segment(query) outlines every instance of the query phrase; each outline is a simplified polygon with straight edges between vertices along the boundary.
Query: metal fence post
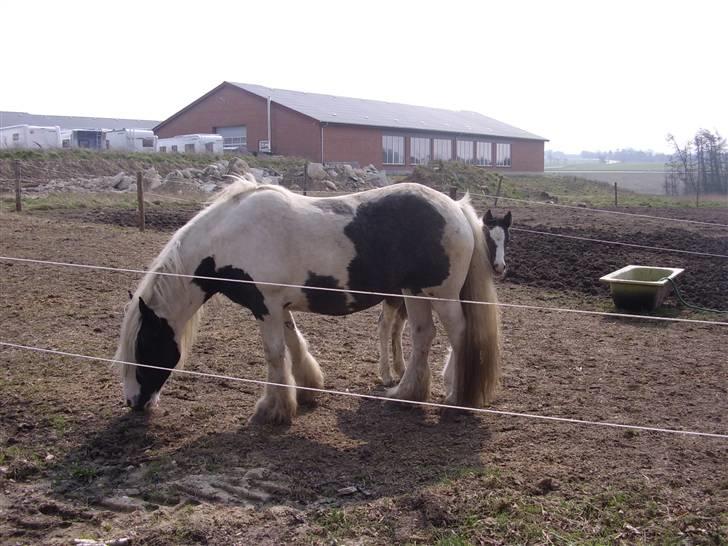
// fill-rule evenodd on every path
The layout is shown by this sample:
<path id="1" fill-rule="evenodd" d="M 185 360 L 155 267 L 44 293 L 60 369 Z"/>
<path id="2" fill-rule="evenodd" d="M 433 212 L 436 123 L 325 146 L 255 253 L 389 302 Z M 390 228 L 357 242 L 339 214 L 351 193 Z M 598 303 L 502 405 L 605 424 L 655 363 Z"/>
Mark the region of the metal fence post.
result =
<path id="1" fill-rule="evenodd" d="M 308 167 L 309 163 L 307 160 L 304 165 L 304 169 L 303 190 L 303 195 L 305 196 L 307 195 L 308 177 Z"/>
<path id="2" fill-rule="evenodd" d="M 618 187 L 617 182 L 614 182 L 614 206 L 617 207 L 618 207 Z"/>

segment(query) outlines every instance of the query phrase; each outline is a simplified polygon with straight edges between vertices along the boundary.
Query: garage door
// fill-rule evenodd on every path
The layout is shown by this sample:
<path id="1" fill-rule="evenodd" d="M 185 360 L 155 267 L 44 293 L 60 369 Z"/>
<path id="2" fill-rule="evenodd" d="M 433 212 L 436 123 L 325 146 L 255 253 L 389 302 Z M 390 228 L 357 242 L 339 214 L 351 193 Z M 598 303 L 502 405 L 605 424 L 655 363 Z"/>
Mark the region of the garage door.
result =
<path id="1" fill-rule="evenodd" d="M 233 150 L 247 151 L 247 131 L 246 126 L 242 125 L 238 126 L 219 127 L 215 129 L 215 132 L 223 137 L 224 141 L 223 142 L 224 150 L 230 151 Z"/>

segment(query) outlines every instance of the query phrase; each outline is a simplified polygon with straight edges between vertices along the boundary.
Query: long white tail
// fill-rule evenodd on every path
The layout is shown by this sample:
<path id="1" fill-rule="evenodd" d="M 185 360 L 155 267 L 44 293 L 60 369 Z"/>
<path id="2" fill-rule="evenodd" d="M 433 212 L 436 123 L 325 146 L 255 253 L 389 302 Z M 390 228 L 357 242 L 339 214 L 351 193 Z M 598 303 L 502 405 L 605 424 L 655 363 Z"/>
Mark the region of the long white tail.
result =
<path id="1" fill-rule="evenodd" d="M 455 388 L 457 404 L 473 407 L 481 407 L 492 400 L 499 385 L 501 372 L 499 311 L 496 305 L 464 304 L 463 309 L 466 321 L 465 341 L 461 365 L 456 367 Z M 458 202 L 470 225 L 475 239 L 474 249 L 465 283 L 462 288 L 460 296 L 462 300 L 497 303 L 497 297 L 484 234 L 481 223 L 467 198 Z"/>

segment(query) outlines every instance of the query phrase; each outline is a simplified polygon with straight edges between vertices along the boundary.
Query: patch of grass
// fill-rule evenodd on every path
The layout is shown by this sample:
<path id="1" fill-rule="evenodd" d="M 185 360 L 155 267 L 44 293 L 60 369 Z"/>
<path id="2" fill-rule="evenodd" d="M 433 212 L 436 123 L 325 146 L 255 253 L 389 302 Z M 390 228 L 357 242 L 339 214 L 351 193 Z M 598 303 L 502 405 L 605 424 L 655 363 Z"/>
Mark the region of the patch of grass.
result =
<path id="1" fill-rule="evenodd" d="M 63 435 L 71 429 L 70 425 L 67 420 L 65 416 L 61 415 L 54 415 L 50 417 L 50 425 L 59 435 Z"/>
<path id="2" fill-rule="evenodd" d="M 315 522 L 320 526 L 322 530 L 328 538 L 340 538 L 351 533 L 352 529 L 352 523 L 343 509 L 338 508 L 334 508 L 321 513 L 315 518 Z"/>

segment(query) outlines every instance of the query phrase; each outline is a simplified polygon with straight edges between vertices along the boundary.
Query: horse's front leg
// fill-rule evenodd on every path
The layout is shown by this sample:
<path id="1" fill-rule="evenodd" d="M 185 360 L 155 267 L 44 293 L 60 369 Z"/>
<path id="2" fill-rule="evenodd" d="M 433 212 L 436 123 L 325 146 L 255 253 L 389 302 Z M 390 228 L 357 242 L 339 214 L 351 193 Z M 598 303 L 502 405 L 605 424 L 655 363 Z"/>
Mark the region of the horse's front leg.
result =
<path id="1" fill-rule="evenodd" d="M 266 385 L 263 397 L 256 404 L 255 411 L 249 422 L 256 424 L 289 424 L 296 412 L 297 407 L 290 355 L 286 349 L 284 330 L 284 314 L 282 310 L 276 309 L 258 321 L 262 337 L 264 349 L 268 367 L 268 374 L 267 378 L 269 382 L 285 386 Z"/>

